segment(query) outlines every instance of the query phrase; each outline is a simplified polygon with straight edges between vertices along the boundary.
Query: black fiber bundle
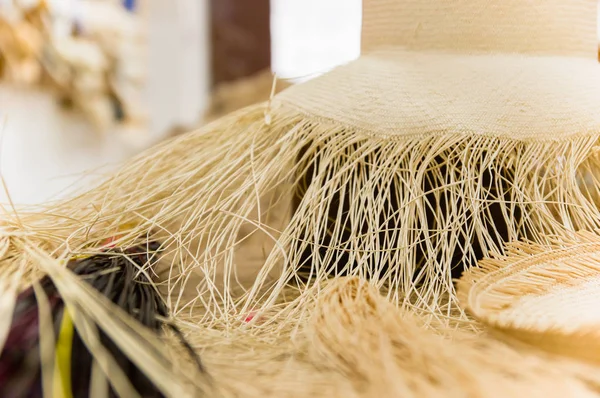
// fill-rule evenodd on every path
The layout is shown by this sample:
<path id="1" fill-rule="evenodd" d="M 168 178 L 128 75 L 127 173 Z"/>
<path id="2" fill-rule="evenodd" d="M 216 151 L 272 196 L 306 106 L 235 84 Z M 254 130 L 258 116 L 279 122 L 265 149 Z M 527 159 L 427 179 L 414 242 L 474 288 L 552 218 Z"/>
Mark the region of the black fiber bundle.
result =
<path id="1" fill-rule="evenodd" d="M 159 244 L 152 242 L 123 250 L 114 248 L 90 257 L 71 261 L 68 266 L 75 273 L 143 325 L 160 334 L 164 323 L 162 319 L 169 315 L 166 306 L 146 275 L 139 270 L 157 260 Z M 37 302 L 33 288 L 29 288 L 18 297 L 9 334 L 0 358 L 0 398 L 42 398 L 41 367 L 39 348 L 39 324 Z M 69 336 L 71 350 L 69 372 L 70 385 L 68 395 L 74 398 L 88 397 L 93 358 L 74 328 L 71 333 L 64 333 Z M 119 349 L 117 345 L 100 330 L 100 340 L 127 376 L 134 387 L 142 397 L 155 398 L 164 396 L 155 386 Z M 55 286 L 49 277 L 45 277 L 39 283 L 48 298 L 53 316 L 55 337 L 59 340 L 63 334 L 66 308 Z M 196 362 L 197 366 L 202 370 L 201 362 L 175 326 L 167 324 L 177 335 Z M 118 397 L 111 387 L 110 397 Z"/>

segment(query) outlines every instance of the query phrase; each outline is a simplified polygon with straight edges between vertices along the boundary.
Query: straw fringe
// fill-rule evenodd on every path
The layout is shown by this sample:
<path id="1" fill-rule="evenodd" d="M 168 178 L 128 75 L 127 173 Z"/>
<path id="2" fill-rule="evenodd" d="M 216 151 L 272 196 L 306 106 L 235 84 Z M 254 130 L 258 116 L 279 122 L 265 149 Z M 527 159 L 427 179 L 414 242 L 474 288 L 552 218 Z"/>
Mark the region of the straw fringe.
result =
<path id="1" fill-rule="evenodd" d="M 383 297 L 373 285 L 357 277 L 333 279 L 320 298 L 307 330 L 308 351 L 313 362 L 322 364 L 323 368 L 335 370 L 354 382 L 355 390 L 365 397 L 494 397 L 525 396 L 538 397 L 597 396 L 599 386 L 598 368 L 584 366 L 526 348 L 519 350 L 495 340 L 484 334 L 477 335 L 448 329 L 449 339 L 424 329 L 423 320 L 399 309 Z"/>
<path id="2" fill-rule="evenodd" d="M 472 267 L 480 257 L 503 252 L 503 242 L 525 237 L 542 244 L 552 243 L 548 236 L 566 236 L 579 229 L 591 230 L 600 227 L 600 213 L 595 202 L 600 185 L 583 185 L 584 178 L 595 180 L 600 165 L 593 149 L 598 137 L 584 136 L 567 140 L 528 141 L 463 134 L 443 134 L 405 139 L 377 136 L 375 132 L 364 132 L 324 119 L 312 118 L 274 101 L 265 118 L 265 104 L 244 109 L 199 130 L 163 143 L 128 162 L 122 169 L 97 188 L 66 201 L 48 205 L 41 209 L 24 209 L 2 220 L 2 239 L 26 239 L 39 256 L 56 257 L 98 253 L 103 240 L 118 236 L 114 244 L 125 246 L 150 240 L 162 242 L 163 258 L 153 272 L 174 318 L 224 336 L 241 329 L 252 344 L 275 344 L 281 337 L 297 334 L 309 320 L 310 304 L 323 295 L 322 285 L 331 277 L 346 275 L 370 279 L 394 306 L 413 308 L 429 326 L 468 320 L 458 303 L 453 282 L 457 269 Z M 30 278 L 50 270 L 39 266 L 23 248 L 11 245 L 1 265 L 20 264 L 30 277 L 20 279 L 22 287 L 31 284 Z M 81 299 L 82 289 L 72 297 Z M 17 272 L 10 270 L 2 280 Z"/>
<path id="3" fill-rule="evenodd" d="M 190 299 L 201 300 L 211 321 L 218 318 L 228 326 L 239 323 L 230 314 L 271 307 L 286 284 L 295 284 L 307 297 L 318 293 L 318 283 L 332 276 L 345 274 L 369 277 L 380 287 L 387 286 L 388 296 L 395 304 L 412 306 L 445 318 L 457 308 L 452 268 L 469 268 L 480 258 L 502 250 L 503 242 L 526 237 L 538 243 L 547 243 L 549 235 L 561 236 L 575 230 L 599 228 L 600 214 L 594 200 L 598 195 L 598 188 L 578 183 L 582 178 L 597 175 L 598 159 L 590 153 L 598 138 L 585 136 L 565 141 L 523 141 L 459 134 L 422 137 L 406 140 L 373 136 L 322 119 L 314 120 L 276 103 L 271 111 L 272 121 L 265 124 L 264 105 L 248 108 L 191 133 L 162 144 L 129 162 L 103 185 L 74 199 L 45 208 L 41 213 L 20 213 L 24 228 L 13 222 L 7 235 L 24 234 L 53 256 L 65 250 L 73 254 L 88 252 L 106 238 L 122 233 L 119 244 L 130 244 L 136 240 L 161 238 L 167 255 L 158 273 L 164 278 L 173 314 L 190 307 Z M 251 252 L 252 270 L 245 265 L 244 242 Z M 236 280 L 243 269 L 246 281 Z M 177 294 L 183 291 L 190 293 L 185 299 Z"/>

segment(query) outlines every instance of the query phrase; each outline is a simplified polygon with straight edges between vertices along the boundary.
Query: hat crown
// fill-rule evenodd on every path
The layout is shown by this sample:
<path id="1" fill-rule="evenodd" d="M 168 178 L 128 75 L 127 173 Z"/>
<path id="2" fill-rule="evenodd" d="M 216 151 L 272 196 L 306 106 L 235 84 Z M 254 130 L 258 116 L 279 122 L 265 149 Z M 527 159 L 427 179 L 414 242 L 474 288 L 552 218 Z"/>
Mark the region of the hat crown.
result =
<path id="1" fill-rule="evenodd" d="M 466 53 L 521 53 L 535 55 L 549 55 L 594 58 L 598 57 L 597 32 L 597 0 L 454 0 L 434 1 L 412 0 L 363 0 L 363 17 L 362 50 L 367 52 L 387 47 L 399 47 L 425 51 L 429 50 Z"/>

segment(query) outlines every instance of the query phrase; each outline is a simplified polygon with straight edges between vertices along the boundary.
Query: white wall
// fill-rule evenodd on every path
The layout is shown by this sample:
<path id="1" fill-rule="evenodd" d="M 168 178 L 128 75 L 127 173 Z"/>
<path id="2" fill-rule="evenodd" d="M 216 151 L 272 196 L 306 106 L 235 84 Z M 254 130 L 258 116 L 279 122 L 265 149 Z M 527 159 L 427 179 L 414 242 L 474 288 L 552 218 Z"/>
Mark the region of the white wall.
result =
<path id="1" fill-rule="evenodd" d="M 298 81 L 323 73 L 336 66 L 352 60 L 358 57 L 360 53 L 360 40 L 362 9 L 362 0 L 271 0 L 272 17 L 271 21 L 272 35 L 272 63 L 273 69 L 279 77 Z"/>

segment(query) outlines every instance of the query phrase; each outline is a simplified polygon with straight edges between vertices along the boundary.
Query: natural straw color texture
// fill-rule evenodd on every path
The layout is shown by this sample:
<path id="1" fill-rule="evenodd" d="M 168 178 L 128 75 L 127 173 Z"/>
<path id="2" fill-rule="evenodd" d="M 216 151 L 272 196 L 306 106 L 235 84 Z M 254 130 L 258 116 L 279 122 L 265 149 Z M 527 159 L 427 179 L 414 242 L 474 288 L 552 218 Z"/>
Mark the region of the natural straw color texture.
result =
<path id="1" fill-rule="evenodd" d="M 491 56 L 396 50 L 391 51 L 377 50 L 320 78 L 291 87 L 277 98 L 288 107 L 310 116 L 350 126 L 366 135 L 399 140 L 449 136 L 447 141 L 466 135 L 494 138 L 505 138 L 526 142 L 559 141 L 597 134 L 600 123 L 600 115 L 595 111 L 600 101 L 600 75 L 597 59 L 550 57 L 524 57 L 519 54 L 495 54 Z"/>
<path id="2" fill-rule="evenodd" d="M 399 48 L 373 49 L 356 61 L 305 84 L 294 86 L 266 103 L 246 108 L 158 146 L 129 161 L 103 184 L 72 199 L 6 215 L 2 221 L 2 238 L 10 243 L 3 258 L 0 282 L 10 287 L 28 285 L 42 272 L 61 279 L 57 259 L 97 252 L 104 239 L 120 234 L 117 246 L 160 240 L 165 254 L 157 267 L 149 269 L 175 320 L 206 362 L 214 387 L 227 396 L 305 396 L 364 393 L 343 370 L 348 366 L 363 378 L 388 377 L 367 382 L 368 388 L 387 382 L 391 388 L 410 393 L 410 362 L 395 364 L 394 351 L 382 349 L 371 335 L 378 324 L 389 337 L 403 329 L 377 310 L 352 307 L 351 300 L 328 301 L 325 286 L 343 276 L 365 279 L 382 292 L 388 309 L 413 312 L 419 321 L 409 336 L 424 336 L 415 342 L 415 363 L 448 363 L 447 367 L 434 369 L 436 380 L 424 373 L 415 394 L 436 394 L 446 386 L 457 394 L 469 386 L 468 371 L 483 374 L 473 392 L 492 397 L 501 383 L 490 369 L 503 361 L 504 350 L 491 349 L 487 361 L 477 355 L 478 341 L 455 345 L 436 342 L 434 328 L 462 342 L 452 328 L 476 328 L 458 304 L 453 277 L 493 252 L 504 253 L 504 242 L 525 238 L 545 246 L 576 231 L 600 229 L 597 141 L 600 136 L 600 70 L 594 57 L 586 59 L 580 47 L 566 38 L 550 56 L 540 42 L 540 53 L 514 43 L 514 30 L 523 32 L 522 42 L 537 43 L 556 23 L 573 25 L 569 32 L 584 47 L 590 26 L 596 26 L 596 14 L 568 10 L 592 10 L 596 0 L 571 0 L 568 7 L 540 0 L 518 3 L 524 15 L 554 13 L 535 20 L 505 17 L 516 2 L 451 0 L 458 13 L 445 34 L 435 34 L 438 45 L 418 47 L 390 41 Z M 589 383 L 572 379 L 569 371 L 547 374 L 544 354 L 530 354 L 533 365 L 523 368 L 522 380 L 566 396 L 590 393 Z M 412 4 L 403 11 L 425 24 L 441 19 L 446 9 L 409 1 L 367 0 L 364 9 L 399 11 L 397 4 Z M 514 24 L 459 46 L 451 32 L 497 20 Z M 69 296 L 82 313 L 107 328 L 106 320 L 97 318 L 95 301 L 79 289 Z M 153 381 L 173 375 L 158 358 L 142 365 Z M 388 355 L 378 366 L 391 365 L 375 375 L 362 368 L 357 358 L 376 365 L 381 355 Z M 119 328 L 113 336 L 125 342 L 135 340 L 136 329 Z M 15 293 L 14 287 L 1 293 L 9 314 Z M 324 359 L 302 344 L 304 336 L 311 336 Z M 356 325 L 339 313 L 354 312 L 367 320 Z M 370 349 L 350 342 L 360 328 Z M 175 382 L 159 384 L 171 396 L 181 392 Z M 332 377 L 318 375 L 320 365 L 329 365 Z M 526 353 L 508 357 L 511 370 Z M 482 4 L 487 4 L 485 20 L 476 18 Z M 322 321 L 329 325 L 316 331 L 309 326 Z M 489 41 L 487 54 L 477 50 Z M 318 315 L 325 305 L 334 308 Z M 339 331 L 328 335 L 327 326 Z"/>
<path id="3" fill-rule="evenodd" d="M 515 53 L 575 57 L 596 58 L 597 38 L 596 24 L 591 22 L 597 18 L 597 2 L 593 0 L 576 0 L 572 1 L 556 0 L 493 0 L 489 1 L 473 0 L 455 0 L 440 2 L 424 2 L 420 0 L 367 0 L 363 13 L 362 47 L 364 52 L 386 47 L 401 47 L 413 50 L 467 53 Z"/>
<path id="4" fill-rule="evenodd" d="M 334 279 L 326 286 L 313 314 L 307 330 L 308 353 L 315 363 L 320 363 L 325 370 L 333 369 L 344 374 L 362 396 L 377 397 L 561 397 L 565 396 L 596 397 L 599 385 L 598 368 L 583 365 L 530 349 L 516 350 L 513 346 L 499 342 L 484 334 L 477 336 L 457 331 L 451 332 L 451 339 L 423 329 L 423 325 L 413 315 L 400 310 L 379 294 L 378 290 L 363 279 L 353 277 Z"/>
<path id="5" fill-rule="evenodd" d="M 550 351 L 600 364 L 600 316 L 598 310 L 598 303 L 600 299 L 600 236 L 590 233 L 580 233 L 569 239 L 557 239 L 549 246 L 520 242 L 511 244 L 503 256 L 497 255 L 493 258 L 480 262 L 479 266 L 467 272 L 462 278 L 458 287 L 459 295 L 463 304 L 471 314 L 483 323 L 506 335 Z"/>

